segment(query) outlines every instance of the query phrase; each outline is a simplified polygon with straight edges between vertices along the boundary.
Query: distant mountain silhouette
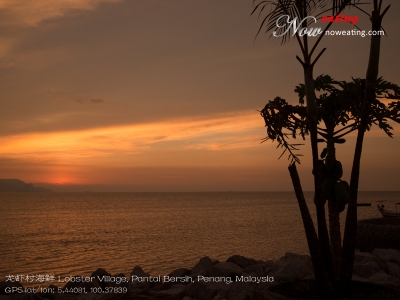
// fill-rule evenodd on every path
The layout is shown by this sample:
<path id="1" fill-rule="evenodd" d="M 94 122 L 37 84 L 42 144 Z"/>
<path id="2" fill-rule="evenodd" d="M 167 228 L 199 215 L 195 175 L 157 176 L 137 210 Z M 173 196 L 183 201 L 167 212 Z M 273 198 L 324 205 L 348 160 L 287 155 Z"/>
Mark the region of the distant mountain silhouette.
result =
<path id="1" fill-rule="evenodd" d="M 52 192 L 52 190 L 40 187 L 35 187 L 34 185 L 30 183 L 28 184 L 20 180 L 16 179 L 0 179 L 0 192 Z"/>

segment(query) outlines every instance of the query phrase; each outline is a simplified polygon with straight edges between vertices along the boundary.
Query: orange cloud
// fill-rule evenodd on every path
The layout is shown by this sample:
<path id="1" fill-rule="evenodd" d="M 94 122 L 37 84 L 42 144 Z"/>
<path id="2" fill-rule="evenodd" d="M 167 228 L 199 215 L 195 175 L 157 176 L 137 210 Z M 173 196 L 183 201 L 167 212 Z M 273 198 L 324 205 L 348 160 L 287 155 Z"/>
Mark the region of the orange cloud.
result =
<path id="1" fill-rule="evenodd" d="M 134 156 L 165 151 L 206 150 L 217 151 L 258 146 L 263 134 L 262 120 L 256 111 L 244 112 L 223 114 L 191 119 L 177 119 L 166 122 L 150 123 L 109 127 L 75 131 L 24 134 L 20 135 L 9 136 L 0 142 L 0 155 L 11 158 L 26 159 L 37 161 L 47 159 L 60 161 L 103 162 L 107 159 L 116 162 L 122 160 L 126 163 L 137 161 Z"/>
<path id="2" fill-rule="evenodd" d="M 67 12 L 71 10 L 94 10 L 99 3 L 110 2 L 121 2 L 121 0 L 56 0 L 58 1 L 50 0 L 37 0 L 33 1 L 19 0 L 0 0 L 0 9 L 13 17 L 13 18 L 9 20 L 13 20 L 11 25 L 27 26 L 32 26 L 36 25 L 41 21 L 49 18 L 62 16 Z"/>

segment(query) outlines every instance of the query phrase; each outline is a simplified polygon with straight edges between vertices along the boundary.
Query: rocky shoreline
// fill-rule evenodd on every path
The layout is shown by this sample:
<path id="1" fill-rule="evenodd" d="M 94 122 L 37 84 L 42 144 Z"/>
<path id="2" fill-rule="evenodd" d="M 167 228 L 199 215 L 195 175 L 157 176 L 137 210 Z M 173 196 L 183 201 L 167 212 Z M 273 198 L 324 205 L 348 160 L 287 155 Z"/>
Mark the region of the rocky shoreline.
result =
<path id="1" fill-rule="evenodd" d="M 181 300 L 220 300 L 224 299 L 237 300 L 259 300 L 264 299 L 279 300 L 292 299 L 272 291 L 274 286 L 295 280 L 305 280 L 314 278 L 312 264 L 309 256 L 288 253 L 276 262 L 256 260 L 237 255 L 232 256 L 225 262 L 214 261 L 208 257 L 203 257 L 192 269 L 182 268 L 175 270 L 167 275 L 159 275 L 153 276 L 147 273 L 139 266 L 135 266 L 128 278 L 123 274 L 110 275 L 105 269 L 98 269 L 89 276 L 76 276 L 63 278 L 65 284 L 62 288 L 54 285 L 46 286 L 43 282 L 39 282 L 37 287 L 25 287 L 18 281 L 10 277 L 0 283 L 0 300 L 13 299 L 31 299 L 39 300 L 43 299 L 58 300 L 78 299 L 87 300 L 125 299 L 150 300 L 160 299 Z M 392 249 L 375 249 L 372 253 L 356 251 L 353 280 L 387 287 L 400 290 L 400 251 Z"/>

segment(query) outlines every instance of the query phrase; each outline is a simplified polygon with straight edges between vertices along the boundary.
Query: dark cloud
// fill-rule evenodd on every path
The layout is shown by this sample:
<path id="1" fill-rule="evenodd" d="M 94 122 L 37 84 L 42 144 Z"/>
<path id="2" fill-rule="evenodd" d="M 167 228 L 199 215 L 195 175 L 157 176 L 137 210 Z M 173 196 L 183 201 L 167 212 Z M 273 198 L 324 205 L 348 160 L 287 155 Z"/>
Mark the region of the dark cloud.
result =
<path id="1" fill-rule="evenodd" d="M 90 102 L 94 104 L 100 104 L 105 102 L 105 100 L 98 98 L 93 98 L 95 99 L 90 99 Z"/>
<path id="2" fill-rule="evenodd" d="M 168 137 L 165 135 L 161 136 L 158 136 L 153 138 L 153 141 L 160 141 L 165 139 L 166 138 Z"/>
<path id="3" fill-rule="evenodd" d="M 79 98 L 73 98 L 75 99 L 71 99 L 75 102 L 81 104 L 88 104 L 86 103 L 95 104 L 101 104 L 105 102 L 105 100 L 100 98 L 85 99 Z"/>

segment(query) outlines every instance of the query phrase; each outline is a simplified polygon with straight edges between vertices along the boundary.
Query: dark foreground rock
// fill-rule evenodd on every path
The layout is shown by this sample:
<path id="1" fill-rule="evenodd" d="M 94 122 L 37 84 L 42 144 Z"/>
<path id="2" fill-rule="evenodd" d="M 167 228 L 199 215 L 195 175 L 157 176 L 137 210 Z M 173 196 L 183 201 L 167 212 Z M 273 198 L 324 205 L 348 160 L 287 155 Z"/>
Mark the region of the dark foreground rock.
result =
<path id="1" fill-rule="evenodd" d="M 357 248 L 362 251 L 366 251 L 371 252 L 376 248 L 381 249 L 388 249 L 388 248 L 400 250 L 400 218 L 384 218 L 380 218 L 361 220 L 357 222 L 357 237 L 356 242 Z"/>
<path id="2" fill-rule="evenodd" d="M 236 255 L 231 257 L 225 262 L 214 261 L 208 257 L 204 257 L 191 269 L 181 268 L 173 271 L 166 276 L 153 276 L 146 272 L 139 266 L 135 266 L 128 279 L 124 274 L 112 275 L 103 269 L 98 269 L 88 277 L 76 276 L 62 287 L 58 287 L 51 285 L 41 290 L 26 288 L 18 282 L 6 281 L 0 282 L 0 300 L 40 300 L 44 299 L 57 300 L 122 300 L 126 299 L 147 300 L 163 299 L 168 300 L 261 300 L 269 299 L 284 300 L 297 298 L 295 290 L 298 286 L 311 285 L 313 281 L 313 269 L 309 256 L 288 253 L 276 262 L 255 260 Z M 357 252 L 355 257 L 354 274 L 353 279 L 361 284 L 377 285 L 400 292 L 400 251 L 387 249 L 376 249 L 371 253 Z M 285 285 L 293 290 L 293 294 L 282 295 L 282 289 Z"/>

